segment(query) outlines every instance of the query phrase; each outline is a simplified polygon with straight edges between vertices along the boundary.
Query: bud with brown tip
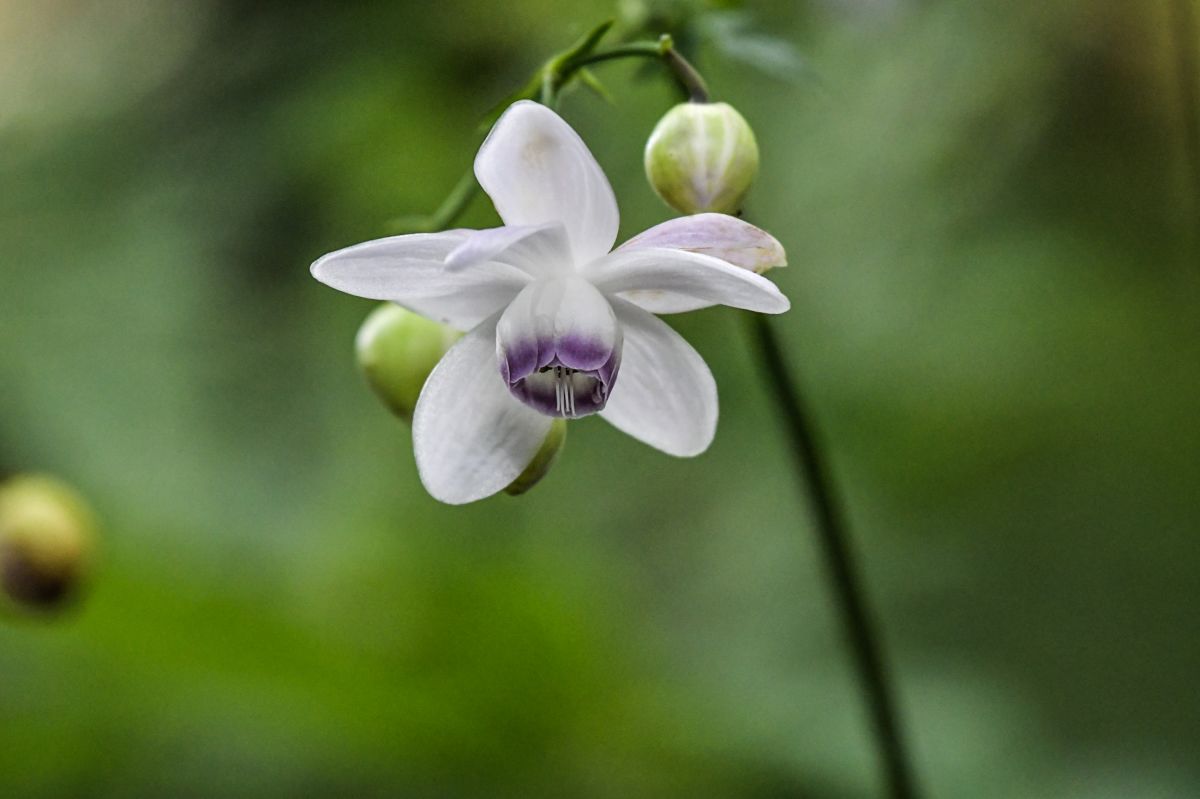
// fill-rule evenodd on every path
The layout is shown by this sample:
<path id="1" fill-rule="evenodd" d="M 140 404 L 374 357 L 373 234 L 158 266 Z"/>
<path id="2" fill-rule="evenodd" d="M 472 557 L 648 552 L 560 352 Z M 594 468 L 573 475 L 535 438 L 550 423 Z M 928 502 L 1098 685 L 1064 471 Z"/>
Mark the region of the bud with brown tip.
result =
<path id="1" fill-rule="evenodd" d="M 69 486 L 53 478 L 37 475 L 20 475 L 0 485 L 0 588 L 11 604 L 33 610 L 53 610 L 61 607 L 77 594 L 90 569 L 95 537 L 95 519 L 85 500 Z"/>

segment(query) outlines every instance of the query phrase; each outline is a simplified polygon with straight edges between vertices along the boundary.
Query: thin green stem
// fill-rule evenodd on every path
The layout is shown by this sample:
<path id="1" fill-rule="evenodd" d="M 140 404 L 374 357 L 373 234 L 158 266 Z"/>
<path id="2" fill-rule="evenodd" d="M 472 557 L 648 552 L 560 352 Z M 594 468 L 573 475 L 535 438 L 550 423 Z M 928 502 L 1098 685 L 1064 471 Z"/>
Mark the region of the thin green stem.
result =
<path id="1" fill-rule="evenodd" d="M 641 57 L 658 58 L 662 56 L 660 45 L 656 42 L 637 42 L 616 46 L 603 51 L 589 53 L 574 60 L 568 65 L 570 72 L 587 65 L 612 60 L 634 57 Z M 568 69 L 564 68 L 563 73 L 567 73 Z"/>
<path id="2" fill-rule="evenodd" d="M 628 58 L 651 58 L 660 59 L 692 102 L 708 102 L 710 97 L 707 85 L 697 69 L 675 49 L 672 38 L 665 33 L 657 42 L 638 42 L 614 47 L 604 51 L 587 54 L 571 61 L 562 67 L 563 83 L 576 71 L 585 66 L 606 61 Z"/>
<path id="3" fill-rule="evenodd" d="M 431 215 L 430 220 L 432 230 L 436 231 L 444 229 L 454 222 L 465 210 L 475 195 L 478 185 L 474 175 L 473 169 L 469 169 L 457 182 L 438 209 Z"/>
<path id="4" fill-rule="evenodd" d="M 868 709 L 889 797 L 893 799 L 915 799 L 918 795 L 882 650 L 882 643 L 867 607 L 864 590 L 849 542 L 846 525 L 818 437 L 798 384 L 792 375 L 779 342 L 767 317 L 757 314 L 746 314 L 757 353 L 777 408 L 785 423 L 797 469 L 798 488 L 812 507 L 816 530 L 835 600 Z"/>
<path id="5" fill-rule="evenodd" d="M 438 232 L 449 228 L 465 211 L 479 190 L 479 186 L 472 169 L 468 169 L 460 178 L 436 210 L 430 214 L 401 217 L 393 220 L 388 227 L 398 232 L 412 233 L 419 232 Z"/>

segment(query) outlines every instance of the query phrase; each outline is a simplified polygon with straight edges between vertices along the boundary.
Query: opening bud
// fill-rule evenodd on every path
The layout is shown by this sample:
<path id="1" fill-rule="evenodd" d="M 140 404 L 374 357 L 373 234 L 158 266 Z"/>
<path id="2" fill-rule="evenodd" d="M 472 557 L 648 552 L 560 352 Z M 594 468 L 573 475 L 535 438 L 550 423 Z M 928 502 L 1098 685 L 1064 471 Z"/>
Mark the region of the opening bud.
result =
<path id="1" fill-rule="evenodd" d="M 27 609 L 47 611 L 61 608 L 76 595 L 90 570 L 96 527 L 93 513 L 80 495 L 68 486 L 50 477 L 31 475 L 16 476 L 0 485 L 0 588 L 11 604 Z"/>
<path id="2" fill-rule="evenodd" d="M 567 425 L 565 419 L 559 418 L 554 420 L 541 447 L 525 470 L 508 486 L 504 489 L 507 494 L 515 496 L 522 494 L 529 490 L 548 474 L 556 460 L 565 442 Z"/>
<path id="3" fill-rule="evenodd" d="M 735 109 L 726 103 L 687 102 L 675 106 L 659 121 L 647 142 L 644 159 L 647 178 L 656 192 L 668 205 L 684 214 L 707 212 L 734 214 L 740 211 L 743 198 L 757 175 L 759 160 L 757 143 L 751 127 Z"/>
<path id="4" fill-rule="evenodd" d="M 393 413 L 410 423 L 417 400 L 427 378 L 440 359 L 461 335 L 458 331 L 427 319 L 396 305 L 387 302 L 370 313 L 359 330 L 356 339 L 356 354 L 358 363 L 372 389 Z"/>

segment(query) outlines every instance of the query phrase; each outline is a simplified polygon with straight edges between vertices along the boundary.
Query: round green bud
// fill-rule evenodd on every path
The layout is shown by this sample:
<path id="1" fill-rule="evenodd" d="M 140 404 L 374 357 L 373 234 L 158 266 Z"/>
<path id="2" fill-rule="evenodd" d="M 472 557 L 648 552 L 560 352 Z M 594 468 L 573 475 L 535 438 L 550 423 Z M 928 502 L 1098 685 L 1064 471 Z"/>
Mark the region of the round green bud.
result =
<path id="1" fill-rule="evenodd" d="M 96 534 L 95 518 L 86 501 L 75 491 L 61 482 L 47 476 L 21 475 L 0 484 L 0 589 L 10 605 L 31 610 L 53 610 L 62 607 L 77 594 L 90 569 Z"/>
<path id="2" fill-rule="evenodd" d="M 440 359 L 460 336 L 460 332 L 388 302 L 374 310 L 360 327 L 356 339 L 357 361 L 372 389 L 393 413 L 410 423 L 417 400 L 427 378 Z"/>
<path id="3" fill-rule="evenodd" d="M 516 496 L 524 493 L 530 489 L 548 474 L 558 457 L 565 442 L 567 425 L 565 420 L 561 418 L 555 418 L 541 447 L 525 470 L 504 490 L 510 495 Z"/>
<path id="4" fill-rule="evenodd" d="M 668 205 L 684 214 L 711 212 L 734 214 L 740 211 L 743 198 L 757 175 L 759 162 L 758 148 L 753 131 L 744 118 L 728 104 L 688 102 L 675 106 L 659 121 L 647 142 L 644 159 L 647 178 L 656 192 Z"/>

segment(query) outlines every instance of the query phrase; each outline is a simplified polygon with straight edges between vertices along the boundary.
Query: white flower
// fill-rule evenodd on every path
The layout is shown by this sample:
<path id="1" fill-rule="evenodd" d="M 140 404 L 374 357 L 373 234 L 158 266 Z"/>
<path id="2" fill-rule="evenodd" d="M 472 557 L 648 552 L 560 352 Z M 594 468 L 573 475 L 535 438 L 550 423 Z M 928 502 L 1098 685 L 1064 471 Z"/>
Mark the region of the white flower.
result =
<path id="1" fill-rule="evenodd" d="M 783 249 L 771 235 L 733 217 L 708 213 L 671 220 L 648 230 L 611 252 L 618 230 L 618 209 L 609 182 L 582 140 L 553 110 L 524 100 L 511 106 L 499 119 L 476 156 L 474 172 L 506 225 L 499 228 L 397 236 L 363 243 L 325 255 L 312 265 L 312 274 L 323 283 L 353 295 L 392 302 L 466 332 L 434 369 L 420 394 L 413 420 L 414 451 L 422 483 L 435 498 L 451 504 L 469 503 L 500 491 L 521 473 L 539 449 L 555 416 L 573 418 L 596 413 L 627 434 L 674 456 L 694 456 L 707 449 L 715 433 L 718 394 L 711 373 L 693 347 L 653 314 L 681 312 L 721 304 L 766 313 L 786 312 L 790 304 L 773 283 L 754 272 L 783 262 Z"/>

